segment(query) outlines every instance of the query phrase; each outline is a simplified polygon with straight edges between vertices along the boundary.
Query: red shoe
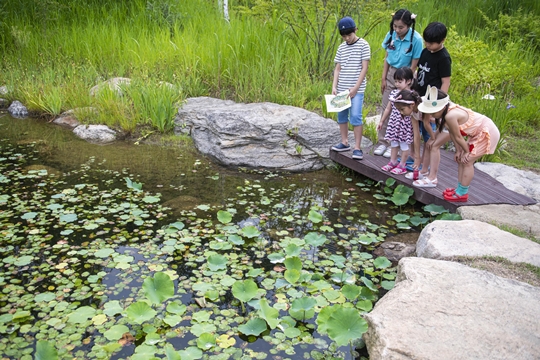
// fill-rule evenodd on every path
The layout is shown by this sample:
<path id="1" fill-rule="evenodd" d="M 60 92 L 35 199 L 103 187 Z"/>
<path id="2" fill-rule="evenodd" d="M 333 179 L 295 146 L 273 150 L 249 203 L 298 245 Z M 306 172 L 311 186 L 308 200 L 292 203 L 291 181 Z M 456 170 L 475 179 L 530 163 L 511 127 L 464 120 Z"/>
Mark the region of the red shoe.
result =
<path id="1" fill-rule="evenodd" d="M 454 192 L 455 193 L 451 194 L 444 193 L 443 196 L 446 201 L 453 202 L 467 202 L 468 200 L 468 194 L 465 194 L 461 196 Z"/>
<path id="2" fill-rule="evenodd" d="M 447 195 L 450 196 L 455 193 L 456 189 L 454 188 L 447 188 L 443 191 L 443 195 Z"/>

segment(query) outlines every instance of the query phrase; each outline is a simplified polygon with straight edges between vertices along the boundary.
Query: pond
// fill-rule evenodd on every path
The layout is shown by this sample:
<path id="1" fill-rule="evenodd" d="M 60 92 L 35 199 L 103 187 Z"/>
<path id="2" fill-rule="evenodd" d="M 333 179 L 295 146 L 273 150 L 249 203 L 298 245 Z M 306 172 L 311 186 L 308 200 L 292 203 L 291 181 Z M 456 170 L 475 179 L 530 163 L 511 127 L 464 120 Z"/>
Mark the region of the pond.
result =
<path id="1" fill-rule="evenodd" d="M 216 165 L 196 151 L 188 139 L 165 146 L 119 142 L 105 146 L 89 144 L 63 128 L 34 119 L 15 119 L 0 113 L 0 265 L 0 354 L 6 359 L 303 359 L 362 358 L 355 348 L 362 349 L 361 334 L 368 328 L 360 313 L 370 311 L 376 301 L 395 284 L 395 265 L 384 257 L 373 256 L 374 247 L 395 235 L 409 233 L 414 237 L 431 216 L 411 200 L 397 207 L 391 199 L 397 192 L 390 184 L 379 184 L 345 170 L 327 170 L 297 175 L 250 169 L 227 169 Z"/>

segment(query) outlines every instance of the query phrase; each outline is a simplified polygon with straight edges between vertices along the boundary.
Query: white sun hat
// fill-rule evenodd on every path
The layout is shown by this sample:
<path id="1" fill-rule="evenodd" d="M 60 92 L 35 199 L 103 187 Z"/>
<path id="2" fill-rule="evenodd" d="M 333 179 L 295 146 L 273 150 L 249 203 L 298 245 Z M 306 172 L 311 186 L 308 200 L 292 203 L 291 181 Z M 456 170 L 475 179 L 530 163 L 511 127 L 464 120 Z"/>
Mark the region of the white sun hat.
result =
<path id="1" fill-rule="evenodd" d="M 429 114 L 432 113 L 436 113 L 440 111 L 449 103 L 450 99 L 448 95 L 444 98 L 440 99 L 437 99 L 438 95 L 438 90 L 436 87 L 432 87 L 428 85 L 427 89 L 426 94 L 422 99 L 422 103 L 418 105 L 418 109 L 420 112 Z"/>

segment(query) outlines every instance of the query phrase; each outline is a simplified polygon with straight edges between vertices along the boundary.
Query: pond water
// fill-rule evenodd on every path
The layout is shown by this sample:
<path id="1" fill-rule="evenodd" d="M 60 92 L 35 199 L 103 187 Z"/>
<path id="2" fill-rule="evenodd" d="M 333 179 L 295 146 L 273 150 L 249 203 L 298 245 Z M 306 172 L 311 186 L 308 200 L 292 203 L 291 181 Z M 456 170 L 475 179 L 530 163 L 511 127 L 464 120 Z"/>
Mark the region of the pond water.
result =
<path id="1" fill-rule="evenodd" d="M 184 139 L 165 146 L 119 142 L 101 147 L 76 138 L 69 130 L 35 119 L 16 119 L 0 113 L 0 287 L 0 354 L 7 359 L 30 359 L 38 355 L 51 359 L 154 359 L 244 359 L 361 358 L 350 350 L 363 344 L 358 339 L 367 326 L 359 314 L 371 310 L 375 301 L 394 285 L 395 267 L 385 258 L 371 255 L 379 243 L 401 233 L 417 234 L 416 226 L 429 220 L 419 204 L 397 207 L 389 200 L 395 190 L 344 170 L 324 170 L 312 173 L 286 174 L 254 169 L 227 169 L 216 165 L 196 151 L 190 141 Z"/>

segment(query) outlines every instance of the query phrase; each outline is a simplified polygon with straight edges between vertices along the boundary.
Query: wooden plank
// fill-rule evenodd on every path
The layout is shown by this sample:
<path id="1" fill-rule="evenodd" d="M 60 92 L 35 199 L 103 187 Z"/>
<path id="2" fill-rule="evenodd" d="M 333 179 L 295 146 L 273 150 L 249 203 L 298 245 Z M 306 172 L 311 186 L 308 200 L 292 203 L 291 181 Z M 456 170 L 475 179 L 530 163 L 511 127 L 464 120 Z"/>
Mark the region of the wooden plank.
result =
<path id="1" fill-rule="evenodd" d="M 475 169 L 475 175 L 471 183 L 468 201 L 456 203 L 444 200 L 442 192 L 449 187 L 455 188 L 457 184 L 457 164 L 454 160 L 454 153 L 441 149 L 441 160 L 438 175 L 438 186 L 434 188 L 419 188 L 412 186 L 412 180 L 408 180 L 402 175 L 396 175 L 381 169 L 389 160 L 385 157 L 372 155 L 374 148 L 364 149 L 364 160 L 358 160 L 352 159 L 352 151 L 338 152 L 330 150 L 330 159 L 352 170 L 376 181 L 385 181 L 389 177 L 394 178 L 398 184 L 402 184 L 414 189 L 414 198 L 421 203 L 440 205 L 453 212 L 460 206 L 470 206 L 492 204 L 528 205 L 537 203 L 534 199 L 508 189 L 485 172 Z"/>

